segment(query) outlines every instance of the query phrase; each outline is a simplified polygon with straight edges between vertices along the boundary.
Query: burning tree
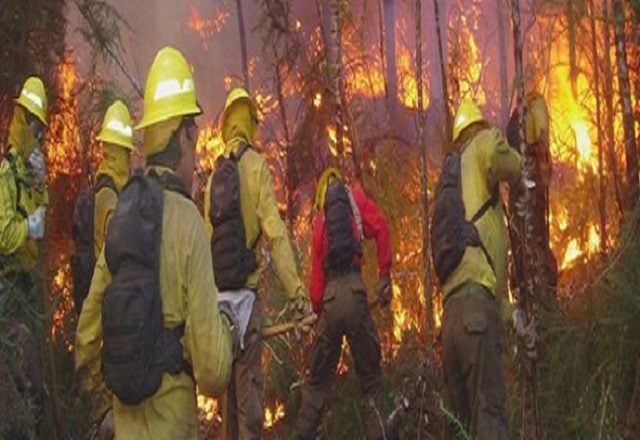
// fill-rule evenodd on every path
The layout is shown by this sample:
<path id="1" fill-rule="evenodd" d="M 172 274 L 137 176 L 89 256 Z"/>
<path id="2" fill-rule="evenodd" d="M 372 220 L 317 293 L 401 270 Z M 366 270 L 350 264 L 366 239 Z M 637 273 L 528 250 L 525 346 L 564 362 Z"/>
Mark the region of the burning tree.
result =
<path id="1" fill-rule="evenodd" d="M 256 4 L 238 0 L 214 3 L 194 2 L 171 5 L 172 21 L 155 25 L 181 28 L 175 34 L 193 63 L 200 93 L 220 99 L 224 91 L 242 83 L 250 86 L 260 109 L 261 129 L 257 146 L 271 166 L 283 216 L 287 218 L 304 274 L 308 274 L 311 210 L 316 176 L 329 164 L 339 164 L 374 197 L 390 220 L 394 250 L 394 297 L 390 313 L 375 312 L 389 386 L 414 405 L 406 413 L 406 435 L 440 432 L 438 381 L 422 374 L 430 342 L 439 331 L 442 302 L 440 290 L 430 279 L 425 245 L 429 223 L 419 221 L 430 208 L 427 196 L 434 189 L 440 159 L 448 147 L 451 111 L 461 97 L 473 96 L 497 126 L 504 126 L 515 91 L 513 66 L 505 56 L 513 48 L 504 1 L 434 0 L 431 8 L 419 1 L 261 1 Z M 635 230 L 619 235 L 626 220 L 636 218 L 627 196 L 638 183 L 634 143 L 640 95 L 638 2 L 602 1 L 581 2 L 538 0 L 522 3 L 523 69 L 529 64 L 536 73 L 536 86 L 548 104 L 551 119 L 550 148 L 554 171 L 549 190 L 549 237 L 560 268 L 558 296 L 557 337 L 540 365 L 541 422 L 548 437 L 578 437 L 592 427 L 616 430 L 616 419 L 632 401 L 634 369 L 629 357 L 640 354 L 630 335 L 637 317 L 637 278 L 631 268 L 636 251 Z M 27 9 L 25 2 L 8 0 L 0 12 L 0 139 L 4 139 L 14 97 L 27 74 L 42 73 L 50 91 L 53 116 L 46 143 L 52 198 L 45 249 L 47 298 L 53 305 L 48 342 L 55 350 L 49 379 L 60 382 L 50 388 L 58 400 L 58 435 L 79 433 L 86 425 L 68 417 L 82 406 L 73 395 L 72 349 L 75 319 L 69 296 L 70 210 L 80 189 L 89 183 L 98 152 L 92 139 L 103 111 L 114 95 L 130 90 L 132 108 L 140 105 L 138 77 L 144 76 L 131 57 L 148 57 L 148 47 L 129 47 L 128 43 L 142 37 L 126 23 L 140 23 L 124 1 L 49 1 Z M 308 341 L 301 346 L 286 337 L 271 341 L 264 354 L 268 372 L 266 428 L 270 436 L 285 436 L 292 427 Z M 350 369 L 347 352 L 339 367 L 337 399 L 327 417 L 325 432 L 329 437 L 360 436 L 353 400 L 356 384 L 346 374 Z M 65 45 L 65 6 L 77 8 L 92 55 L 88 69 L 73 48 Z M 197 147 L 203 172 L 210 171 L 224 146 L 213 114 L 201 129 Z M 217 401 L 198 397 L 202 430 L 213 438 L 220 420 Z M 267 263 L 261 273 L 270 317 L 282 307 L 273 271 Z M 224 74 L 202 73 L 202 58 L 218 65 L 227 40 L 231 40 L 239 63 L 224 62 Z M 567 359 L 555 345 L 569 343 L 576 363 L 565 368 L 577 377 L 555 371 Z M 597 373 L 586 370 L 596 362 L 584 354 L 591 351 L 607 367 Z M 516 395 L 510 402 L 514 420 L 519 420 L 521 400 Z M 363 274 L 370 289 L 375 283 L 375 270 L 367 265 Z M 608 324 L 596 316 L 617 317 L 626 324 Z M 581 401 L 568 404 L 562 395 L 575 396 L 580 391 Z M 606 352 L 606 343 L 630 354 Z M 600 423 L 585 416 L 588 411 L 601 414 Z M 440 353 L 436 342 L 432 361 L 437 367 Z M 375 249 L 365 247 L 366 260 L 372 261 Z M 119 76 L 103 73 L 113 64 Z M 579 380 L 590 381 L 583 392 Z"/>

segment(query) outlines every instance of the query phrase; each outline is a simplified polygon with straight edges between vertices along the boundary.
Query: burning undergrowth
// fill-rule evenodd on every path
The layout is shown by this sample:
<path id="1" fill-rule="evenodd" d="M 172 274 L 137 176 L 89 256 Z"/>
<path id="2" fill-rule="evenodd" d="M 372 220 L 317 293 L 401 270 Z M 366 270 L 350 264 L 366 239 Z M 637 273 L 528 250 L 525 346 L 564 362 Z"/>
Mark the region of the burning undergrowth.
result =
<path id="1" fill-rule="evenodd" d="M 433 311 L 427 307 L 421 280 L 422 242 L 418 151 L 414 134 L 417 103 L 411 8 L 404 4 L 397 9 L 396 56 L 398 120 L 392 122 L 389 117 L 386 53 L 382 49 L 383 10 L 371 9 L 370 2 L 354 3 L 346 15 L 342 38 L 342 60 L 346 109 L 344 151 L 338 151 L 337 130 L 332 118 L 334 95 L 325 78 L 326 63 L 322 17 L 289 10 L 286 29 L 272 43 L 249 57 L 249 79 L 260 108 L 261 132 L 257 147 L 270 164 L 281 211 L 295 243 L 303 278 L 308 280 L 312 203 L 315 178 L 327 164 L 339 163 L 350 169 L 349 178 L 360 183 L 382 207 L 389 220 L 392 234 L 394 292 L 390 310 L 376 310 L 373 315 L 379 331 L 389 387 L 402 397 L 407 389 L 427 390 L 407 412 L 413 434 L 426 428 L 431 435 L 439 430 L 439 392 L 432 365 L 424 371 L 427 313 L 432 313 L 438 330 L 443 310 L 437 286 Z M 553 10 L 540 14 L 527 41 L 536 84 L 548 103 L 551 116 L 550 140 L 553 163 L 549 221 L 551 245 L 559 264 L 561 304 L 581 326 L 587 318 L 574 310 L 591 300 L 586 287 L 593 280 L 601 287 L 604 281 L 595 275 L 602 251 L 614 248 L 621 218 L 614 181 L 623 163 L 621 120 L 612 117 L 613 139 L 606 138 L 608 162 L 600 172 L 598 148 L 604 148 L 605 140 L 599 139 L 595 114 L 596 96 L 591 85 L 594 67 L 587 50 L 579 46 L 575 61 L 571 61 L 567 25 Z M 51 201 L 48 218 L 44 274 L 52 306 L 49 342 L 66 353 L 68 368 L 77 318 L 72 308 L 69 257 L 73 245 L 70 236 L 74 202 L 80 190 L 87 185 L 99 155 L 93 136 L 102 114 L 94 105 L 105 84 L 98 80 L 78 76 L 70 53 L 58 66 L 58 94 L 45 146 L 49 170 Z M 484 36 L 482 2 L 456 0 L 447 19 L 450 86 L 449 106 L 462 96 L 473 96 L 493 119 L 499 109 L 492 86 L 498 74 L 491 66 Z M 265 427 L 269 436 L 280 437 L 290 432 L 296 414 L 310 336 L 300 342 L 284 337 L 267 342 L 264 352 L 266 387 Z M 359 420 L 358 387 L 352 371 L 348 349 L 339 363 L 336 393 L 324 429 L 329 437 L 342 434 L 333 430 L 345 420 Z M 190 4 L 184 32 L 198 40 L 206 54 L 215 50 L 214 39 L 226 34 L 237 16 L 226 1 L 209 17 Z M 217 120 L 202 118 L 198 143 L 202 185 L 224 147 Z M 593 380 L 578 408 L 607 410 L 609 404 L 628 398 L 612 375 L 601 374 Z M 263 245 L 262 288 L 268 316 L 276 316 L 285 304 L 281 290 L 269 263 L 268 249 Z M 198 396 L 199 420 L 207 438 L 214 438 L 221 424 L 219 400 Z M 432 197 L 444 145 L 435 134 L 428 138 L 429 161 L 428 188 Z M 434 76 L 425 73 L 425 101 L 429 126 L 441 126 Z M 376 284 L 375 247 L 367 244 L 364 277 L 370 292 Z M 606 178 L 606 240 L 598 216 L 599 181 Z M 628 341 L 629 325 L 618 342 L 610 336 L 593 343 L 603 350 L 605 340 L 619 348 Z M 218 81 L 226 90 L 242 82 L 231 73 Z M 606 366 L 608 374 L 630 369 L 627 361 L 623 366 Z M 603 413 L 601 428 L 614 424 L 611 413 Z M 616 271 L 625 272 L 623 262 L 632 257 L 624 257 L 616 263 Z M 356 437 L 361 434 L 352 422 L 346 429 Z M 582 328 L 584 341 L 596 333 Z M 598 321 L 598 329 L 613 329 L 606 322 Z M 606 285 L 620 286 L 618 282 L 605 276 Z M 597 407 L 595 393 L 608 404 Z M 573 75 L 569 65 L 576 62 L 579 74 Z M 257 26 L 252 37 L 259 38 L 263 30 Z M 436 56 L 430 56 L 427 65 L 437 64 Z M 570 432 L 578 432 L 577 421 Z"/>

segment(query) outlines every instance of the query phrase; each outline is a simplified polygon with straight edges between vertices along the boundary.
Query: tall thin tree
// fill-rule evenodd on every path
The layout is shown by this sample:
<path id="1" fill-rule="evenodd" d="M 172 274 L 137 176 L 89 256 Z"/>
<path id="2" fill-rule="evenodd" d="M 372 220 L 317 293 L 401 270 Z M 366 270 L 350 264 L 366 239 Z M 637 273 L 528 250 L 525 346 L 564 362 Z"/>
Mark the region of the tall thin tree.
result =
<path id="1" fill-rule="evenodd" d="M 433 0 L 436 29 L 437 44 L 440 68 L 442 89 L 442 95 L 444 111 L 445 125 L 445 132 L 446 134 L 445 139 L 449 139 L 449 133 L 451 133 L 452 123 L 452 118 L 449 107 L 449 102 L 448 83 L 446 69 L 446 62 L 444 54 L 444 49 L 442 36 L 441 15 L 439 0 Z"/>
<path id="2" fill-rule="evenodd" d="M 636 205 L 640 191 L 637 150 L 635 134 L 635 124 L 632 105 L 628 65 L 626 50 L 625 23 L 625 14 L 623 2 L 620 0 L 613 0 L 613 8 L 615 23 L 615 42 L 619 88 L 621 102 L 623 121 L 625 153 L 626 158 L 628 199 L 626 201 L 627 210 L 632 210 Z"/>
<path id="3" fill-rule="evenodd" d="M 246 37 L 242 0 L 236 0 L 236 4 L 238 17 L 239 33 L 241 54 L 241 58 L 243 75 L 244 86 L 246 90 L 250 93 L 249 73 Z"/>
<path id="4" fill-rule="evenodd" d="M 500 73 L 500 126 L 504 128 L 507 124 L 509 116 L 509 95 L 508 72 L 508 63 L 507 52 L 505 19 L 504 4 L 504 0 L 495 0 L 496 4 L 495 12 L 496 12 L 498 31 L 498 41 Z"/>
<path id="5" fill-rule="evenodd" d="M 604 61 L 604 76 L 603 81 L 604 89 L 605 109 L 604 113 L 606 117 L 605 126 L 607 137 L 607 155 L 609 167 L 609 171 L 613 182 L 615 199 L 619 214 L 625 210 L 620 187 L 621 183 L 620 172 L 618 166 L 615 148 L 616 148 L 616 142 L 614 130 L 614 124 L 615 118 L 613 98 L 614 98 L 613 87 L 613 71 L 611 57 L 611 30 L 609 0 L 602 0 L 602 12 L 604 19 L 603 25 L 604 45 L 603 55 Z"/>
<path id="6" fill-rule="evenodd" d="M 397 112 L 397 88 L 398 90 L 397 79 L 396 51 L 395 42 L 395 0 L 383 0 L 385 23 L 385 50 L 387 81 L 387 96 L 389 112 L 391 117 L 392 125 L 395 121 Z"/>
<path id="7" fill-rule="evenodd" d="M 530 175 L 529 166 L 524 166 L 520 184 L 523 196 L 520 201 L 517 214 L 523 218 L 524 230 L 523 244 L 525 257 L 523 274 L 525 281 L 525 288 L 520 292 L 519 303 L 524 309 L 527 322 L 534 320 L 537 312 L 537 305 L 534 294 L 540 285 L 539 273 L 532 245 L 535 239 L 532 235 L 533 228 L 532 221 L 532 212 L 529 193 L 529 185 L 533 180 Z M 523 40 L 521 30 L 520 0 L 511 0 L 511 13 L 513 33 L 516 74 L 518 124 L 520 144 L 519 148 L 523 158 L 528 157 L 525 139 L 525 92 L 523 70 Z M 528 381 L 532 398 L 533 432 L 536 440 L 540 438 L 539 425 L 537 365 L 535 359 L 527 359 L 530 364 Z"/>
<path id="8" fill-rule="evenodd" d="M 418 115 L 417 130 L 417 136 L 420 154 L 420 169 L 423 243 L 422 248 L 422 281 L 426 307 L 426 321 L 428 336 L 427 353 L 429 365 L 433 364 L 434 355 L 433 344 L 435 340 L 434 329 L 434 313 L 430 264 L 429 202 L 428 197 L 427 172 L 428 166 L 426 144 L 424 136 L 425 132 L 425 119 L 423 97 L 423 70 L 422 47 L 422 0 L 416 0 L 415 4 L 416 20 L 416 71 Z"/>
<path id="9" fill-rule="evenodd" d="M 604 171 L 604 144 L 602 123 L 601 110 L 600 87 L 600 70 L 597 43 L 598 35 L 597 37 L 596 14 L 594 0 L 589 0 L 591 35 L 591 47 L 593 63 L 594 83 L 594 93 L 596 101 L 596 119 L 598 146 L 598 163 L 599 185 L 599 195 L 600 237 L 600 250 L 603 255 L 606 253 L 608 239 L 607 234 L 606 207 L 606 177 Z"/>
<path id="10" fill-rule="evenodd" d="M 336 131 L 336 146 L 338 154 L 338 163 L 343 166 L 344 148 L 344 124 L 342 92 L 341 41 L 341 0 L 330 0 L 330 19 L 328 61 L 329 73 L 334 99 L 335 112 L 333 118 Z"/>

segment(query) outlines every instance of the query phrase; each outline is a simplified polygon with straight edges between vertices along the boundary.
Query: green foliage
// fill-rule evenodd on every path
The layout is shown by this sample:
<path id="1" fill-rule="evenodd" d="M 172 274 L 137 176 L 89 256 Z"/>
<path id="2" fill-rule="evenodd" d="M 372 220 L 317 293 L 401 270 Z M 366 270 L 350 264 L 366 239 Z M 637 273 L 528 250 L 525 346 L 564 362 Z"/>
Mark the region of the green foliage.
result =
<path id="1" fill-rule="evenodd" d="M 598 280 L 582 294 L 571 300 L 570 308 L 565 313 L 549 317 L 543 323 L 545 327 L 541 344 L 544 358 L 541 364 L 541 406 L 542 424 L 550 438 L 619 438 L 620 423 L 624 418 L 633 387 L 636 361 L 640 356 L 640 273 L 636 268 L 640 257 L 640 240 L 637 235 L 639 212 L 637 210 L 619 241 L 619 249 L 606 263 Z"/>

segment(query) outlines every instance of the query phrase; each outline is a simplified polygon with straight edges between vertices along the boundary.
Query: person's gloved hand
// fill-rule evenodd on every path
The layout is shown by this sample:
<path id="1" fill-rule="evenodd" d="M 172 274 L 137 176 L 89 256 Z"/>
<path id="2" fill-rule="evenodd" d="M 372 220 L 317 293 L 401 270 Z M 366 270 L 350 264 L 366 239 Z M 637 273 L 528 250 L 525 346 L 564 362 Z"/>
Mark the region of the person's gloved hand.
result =
<path id="1" fill-rule="evenodd" d="M 376 293 L 378 298 L 379 304 L 383 307 L 387 306 L 391 302 L 392 296 L 392 290 L 391 279 L 388 275 L 379 279 L 378 284 L 376 289 Z"/>
<path id="2" fill-rule="evenodd" d="M 536 344 L 537 340 L 537 322 L 532 318 L 528 324 L 525 323 L 525 314 L 523 310 L 518 308 L 512 313 L 512 321 L 515 333 L 522 340 L 527 352 L 527 357 L 532 360 L 536 360 L 537 356 Z"/>
<path id="3" fill-rule="evenodd" d="M 308 316 L 312 314 L 310 303 L 306 294 L 301 291 L 298 296 L 290 300 L 288 306 L 289 309 L 292 313 L 293 320 L 296 325 L 294 332 L 297 340 L 301 339 L 301 333 L 308 333 L 311 329 L 310 325 L 302 324 L 302 321 Z"/>
<path id="4" fill-rule="evenodd" d="M 46 173 L 46 165 L 45 158 L 42 151 L 39 147 L 34 147 L 31 151 L 28 158 L 28 162 L 34 177 L 36 186 L 40 187 L 44 187 L 45 183 Z"/>
<path id="5" fill-rule="evenodd" d="M 228 303 L 224 301 L 220 301 L 218 304 L 218 308 L 223 322 L 227 327 L 231 335 L 232 348 L 232 352 L 234 360 L 240 352 L 241 348 L 240 333 L 240 329 L 239 322 L 235 314 L 232 310 Z"/>
<path id="6" fill-rule="evenodd" d="M 115 437 L 115 430 L 114 423 L 113 410 L 109 409 L 105 414 L 100 422 L 96 423 L 93 428 L 90 437 L 93 440 L 113 440 Z"/>
<path id="7" fill-rule="evenodd" d="M 39 206 L 28 218 L 28 234 L 30 238 L 38 240 L 43 238 L 45 229 L 45 225 L 46 209 L 44 206 Z"/>

